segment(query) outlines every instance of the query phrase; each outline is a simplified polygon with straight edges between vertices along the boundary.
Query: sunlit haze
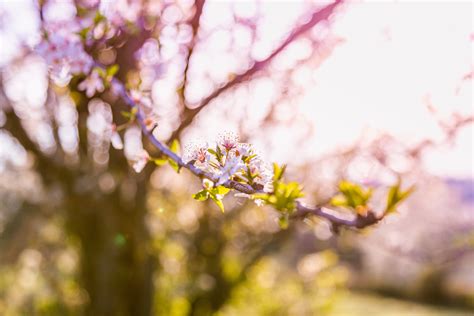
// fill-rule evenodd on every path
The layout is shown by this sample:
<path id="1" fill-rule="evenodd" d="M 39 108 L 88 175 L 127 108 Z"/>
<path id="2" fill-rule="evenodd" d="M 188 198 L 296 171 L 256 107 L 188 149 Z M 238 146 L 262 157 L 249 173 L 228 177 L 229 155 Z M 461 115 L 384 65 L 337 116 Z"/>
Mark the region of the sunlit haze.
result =
<path id="1" fill-rule="evenodd" d="M 330 31 L 317 33 L 321 37 L 320 58 L 312 69 L 307 67 L 292 73 L 291 83 L 299 90 L 295 93 L 290 91 L 292 115 L 302 117 L 313 127 L 300 150 L 299 161 L 311 160 L 342 146 L 347 146 L 362 137 L 372 137 L 386 132 L 409 144 L 414 144 L 426 139 L 441 143 L 443 135 L 438 120 L 449 121 L 454 112 L 465 115 L 473 112 L 472 91 L 472 80 L 467 80 L 472 71 L 472 4 L 468 2 L 455 2 L 434 3 L 429 6 L 421 2 L 356 2 L 345 6 L 339 13 Z M 237 73 L 247 66 L 245 62 L 247 56 L 228 52 L 228 32 L 224 29 L 204 41 L 211 43 L 206 49 L 208 54 L 197 60 L 193 60 L 195 67 L 190 74 L 191 78 L 200 78 L 186 91 L 189 101 L 199 100 L 211 91 L 212 85 L 208 78 L 218 82 L 228 79 L 221 73 Z M 473 127 L 462 128 L 454 143 L 444 144 L 426 152 L 424 158 L 426 169 L 440 176 L 461 177 L 473 175 Z M 287 2 L 264 2 L 263 26 L 259 30 L 259 41 L 251 54 L 258 60 L 265 58 L 274 46 L 274 41 L 282 37 L 287 26 L 303 13 L 308 4 Z M 1 21 L 9 24 L 0 35 L 2 45 L 0 64 L 5 64 L 15 54 L 15 33 L 32 45 L 38 41 L 36 30 L 38 19 L 31 11 L 32 7 L 27 1 L 2 2 L 2 11 L 15 14 L 15 19 Z M 234 5 L 218 1 L 211 1 L 206 16 L 208 24 L 202 25 L 202 32 L 227 23 L 226 12 L 232 8 L 243 17 L 254 14 L 255 4 L 248 2 L 239 2 Z M 275 87 L 270 78 L 256 79 L 248 98 L 242 98 L 257 117 L 274 99 Z M 166 75 L 153 84 L 153 96 L 162 112 L 169 114 L 176 101 L 166 88 L 172 87 Z M 310 45 L 304 39 L 295 42 L 271 67 L 292 67 L 285 62 L 285 55 L 292 60 L 309 55 Z M 217 109 L 214 115 L 208 116 L 197 132 L 204 140 L 222 127 L 213 118 L 220 115 Z M 250 43 L 246 28 L 231 31 L 235 40 L 244 50 Z M 295 133 L 308 133 L 297 129 L 276 131 L 279 143 L 288 143 Z M 289 160 L 286 148 L 274 146 L 274 152 L 268 154 L 275 160 Z M 237 99 L 227 105 L 224 97 L 220 104 L 214 104 L 209 110 L 241 105 Z M 35 95 L 35 89 L 43 89 L 39 81 L 28 84 L 28 95 Z M 64 5 L 62 18 L 70 13 L 70 6 Z M 169 123 L 163 122 L 162 133 L 166 136 Z M 219 70 L 216 74 L 204 72 L 210 69 Z M 174 70 L 166 69 L 170 75 Z"/>

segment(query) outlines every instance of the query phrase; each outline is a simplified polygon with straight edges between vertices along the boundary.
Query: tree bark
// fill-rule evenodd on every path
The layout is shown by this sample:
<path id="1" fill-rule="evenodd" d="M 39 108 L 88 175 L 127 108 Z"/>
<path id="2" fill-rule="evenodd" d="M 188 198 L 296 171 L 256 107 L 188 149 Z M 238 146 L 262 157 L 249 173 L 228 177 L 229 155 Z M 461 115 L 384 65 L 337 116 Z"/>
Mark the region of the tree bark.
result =
<path id="1" fill-rule="evenodd" d="M 124 201 L 118 189 L 111 194 L 77 194 L 71 197 L 68 203 L 67 214 L 67 223 L 71 232 L 80 239 L 81 270 L 80 275 L 82 285 L 88 293 L 89 301 L 86 310 L 86 315 L 100 316 L 119 315 L 151 315 L 153 298 L 153 283 L 154 259 L 148 248 L 150 238 L 146 228 L 144 220 L 146 212 L 146 183 L 138 183 L 135 198 L 132 202 Z"/>

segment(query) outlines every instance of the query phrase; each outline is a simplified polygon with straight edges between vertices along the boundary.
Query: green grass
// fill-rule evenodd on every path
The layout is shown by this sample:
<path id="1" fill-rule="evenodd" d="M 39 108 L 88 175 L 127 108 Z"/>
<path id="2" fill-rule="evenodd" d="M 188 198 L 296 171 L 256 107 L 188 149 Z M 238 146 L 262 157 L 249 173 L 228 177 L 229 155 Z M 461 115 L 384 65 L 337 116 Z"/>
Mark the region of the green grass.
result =
<path id="1" fill-rule="evenodd" d="M 434 306 L 391 298 L 389 298 L 373 294 L 350 292 L 342 295 L 336 304 L 330 316 L 370 316 L 374 315 L 393 316 L 470 316 L 474 315 L 473 312 L 450 308 Z"/>

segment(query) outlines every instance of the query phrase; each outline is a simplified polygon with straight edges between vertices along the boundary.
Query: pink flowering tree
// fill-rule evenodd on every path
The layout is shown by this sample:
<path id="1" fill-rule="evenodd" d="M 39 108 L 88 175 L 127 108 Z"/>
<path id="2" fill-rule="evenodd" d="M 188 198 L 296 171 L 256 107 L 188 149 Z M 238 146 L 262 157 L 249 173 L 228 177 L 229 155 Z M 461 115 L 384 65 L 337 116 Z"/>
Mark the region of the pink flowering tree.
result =
<path id="1" fill-rule="evenodd" d="M 204 79 L 196 75 L 200 58 L 206 55 L 206 37 L 212 36 L 212 31 L 202 30 L 208 7 L 204 0 L 177 5 L 171 2 L 141 1 L 90 1 L 82 0 L 63 2 L 43 0 L 36 3 L 38 26 L 36 43 L 23 47 L 2 73 L 2 113 L 6 114 L 3 129 L 8 131 L 32 157 L 34 169 L 39 176 L 43 195 L 41 204 L 63 212 L 68 230 L 80 243 L 80 283 L 88 295 L 87 311 L 91 315 L 149 315 L 154 297 L 151 281 L 160 268 L 150 247 L 150 232 L 144 221 L 149 214 L 150 179 L 158 168 L 174 168 L 176 179 L 190 174 L 200 188 L 184 199 L 214 202 L 226 218 L 226 204 L 248 201 L 275 211 L 282 231 L 290 229 L 294 222 L 310 218 L 326 222 L 336 234 L 340 229 L 360 229 L 377 224 L 387 215 L 395 212 L 397 207 L 414 189 L 403 187 L 400 180 L 387 187 L 383 205 L 375 208 L 372 203 L 373 188 L 342 180 L 335 193 L 319 204 L 304 203 L 305 193 L 301 184 L 285 174 L 286 166 L 272 161 L 266 161 L 250 143 L 239 140 L 238 134 L 222 131 L 218 139 L 190 142 L 181 149 L 180 138 L 211 103 L 218 107 L 219 99 L 257 77 L 272 75 L 271 63 L 301 38 L 310 39 L 314 49 L 321 43 L 308 35 L 323 24 L 327 26 L 343 6 L 341 1 L 310 7 L 278 41 L 265 57 L 253 60 L 250 53 L 235 71 L 217 78 L 202 91 L 196 91 L 195 82 Z M 33 108 L 9 92 L 15 68 L 26 60 L 38 66 L 44 76 L 43 101 L 40 107 Z M 249 34 L 250 47 L 257 41 L 258 15 L 243 18 L 233 14 L 231 26 L 242 28 Z M 230 291 L 231 285 L 223 283 L 218 287 L 205 311 L 218 311 Z M 153 94 L 155 83 L 164 77 L 171 78 L 169 82 L 155 88 L 171 95 L 166 104 Z M 203 305 L 195 299 L 196 314 Z M 69 11 L 70 18 L 57 17 Z M 228 195 L 234 196 L 229 203 L 223 198 Z M 35 205 L 35 201 L 26 200 L 26 205 Z"/>

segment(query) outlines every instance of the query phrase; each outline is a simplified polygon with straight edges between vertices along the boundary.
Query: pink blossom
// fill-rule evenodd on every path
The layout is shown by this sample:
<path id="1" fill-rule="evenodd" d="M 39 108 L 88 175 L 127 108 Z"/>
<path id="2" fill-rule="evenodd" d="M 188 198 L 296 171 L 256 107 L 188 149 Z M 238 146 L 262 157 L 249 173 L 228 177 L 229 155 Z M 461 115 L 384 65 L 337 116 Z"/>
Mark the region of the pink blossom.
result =
<path id="1" fill-rule="evenodd" d="M 104 14 L 111 23 L 117 26 L 123 26 L 127 22 L 135 22 L 138 18 L 143 6 L 140 0 L 139 1 L 115 0 L 117 1 L 102 1 L 100 5 L 101 12 Z"/>
<path id="2" fill-rule="evenodd" d="M 104 85 L 103 80 L 95 69 L 91 74 L 78 85 L 78 89 L 86 92 L 87 97 L 91 98 L 96 92 L 103 92 L 104 90 Z"/>
<path id="3" fill-rule="evenodd" d="M 210 146 L 206 143 L 198 145 L 195 143 L 186 147 L 185 153 L 183 159 L 187 163 L 193 161 L 195 167 L 212 174 L 216 180 L 216 185 L 221 185 L 230 179 L 251 185 L 260 185 L 266 193 L 272 191 L 273 175 L 270 166 L 263 161 L 255 152 L 252 146 L 247 143 L 239 143 L 237 134 L 228 133 L 220 135 L 217 145 Z"/>
<path id="4" fill-rule="evenodd" d="M 115 124 L 112 124 L 112 132 L 110 140 L 112 147 L 118 150 L 122 150 L 124 147 L 122 140 L 119 133 L 118 132 Z"/>
<path id="5" fill-rule="evenodd" d="M 254 182 L 263 186 L 265 192 L 271 191 L 272 186 L 273 182 L 273 173 L 269 165 L 259 158 L 257 157 L 252 159 L 248 165 L 251 174 L 255 176 L 253 180 Z"/>
<path id="6" fill-rule="evenodd" d="M 235 154 L 236 156 L 247 157 L 253 154 L 253 149 L 251 145 L 246 143 L 238 143 L 236 147 Z"/>
<path id="7" fill-rule="evenodd" d="M 234 157 L 236 158 L 231 158 L 226 160 L 225 165 L 219 170 L 218 175 L 218 180 L 216 184 L 218 186 L 223 184 L 227 181 L 238 171 L 244 167 L 242 166 L 244 166 L 240 158 Z"/>
<path id="8" fill-rule="evenodd" d="M 49 26 L 48 37 L 41 42 L 36 48 L 36 52 L 43 57 L 50 70 L 52 79 L 57 83 L 61 85 L 67 84 L 73 75 L 88 73 L 93 65 L 93 59 L 84 50 L 80 37 L 75 33 L 76 27 L 61 24 Z"/>
<path id="9" fill-rule="evenodd" d="M 150 158 L 149 154 L 144 150 L 143 151 L 135 156 L 131 161 L 132 163 L 132 168 L 136 171 L 134 172 L 140 173 L 145 167 Z"/>
<path id="10" fill-rule="evenodd" d="M 155 126 L 158 122 L 158 116 L 155 109 L 149 92 L 146 92 L 135 89 L 131 89 L 129 92 L 130 96 L 134 102 L 138 105 L 141 111 L 144 116 L 144 121 L 148 128 Z"/>
<path id="11" fill-rule="evenodd" d="M 150 96 L 145 92 L 135 89 L 131 89 L 130 92 L 130 96 L 134 102 L 146 108 L 152 109 L 153 107 L 153 103 Z"/>
<path id="12" fill-rule="evenodd" d="M 206 144 L 192 143 L 186 147 L 184 152 L 183 159 L 184 162 L 187 163 L 194 161 L 194 165 L 199 167 L 204 170 L 207 170 L 208 168 L 207 164 L 211 161 L 211 156 L 208 150 L 208 146 L 206 142 Z"/>
<path id="13" fill-rule="evenodd" d="M 219 140 L 218 142 L 220 146 L 225 147 L 223 148 L 227 151 L 233 150 L 232 149 L 236 148 L 239 141 L 238 135 L 234 133 L 228 132 L 227 133 L 219 135 Z"/>
<path id="14" fill-rule="evenodd" d="M 80 4 L 85 7 L 90 8 L 96 7 L 99 3 L 101 1 L 97 0 L 80 0 Z"/>

